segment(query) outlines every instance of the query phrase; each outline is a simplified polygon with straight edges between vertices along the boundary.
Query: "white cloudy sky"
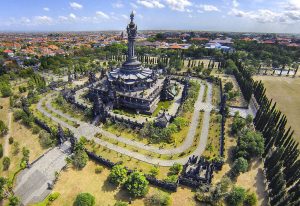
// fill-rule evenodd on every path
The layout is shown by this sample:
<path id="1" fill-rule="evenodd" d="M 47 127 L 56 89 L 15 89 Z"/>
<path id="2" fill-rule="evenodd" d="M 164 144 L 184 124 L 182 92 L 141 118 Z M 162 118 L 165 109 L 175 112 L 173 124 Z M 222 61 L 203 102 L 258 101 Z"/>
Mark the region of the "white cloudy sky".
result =
<path id="1" fill-rule="evenodd" d="M 136 21 L 140 29 L 172 29 L 226 31 L 265 32 L 277 32 L 300 33 L 300 0 L 73 0 L 0 0 L 0 31 L 62 31 L 99 30 L 120 30 L 125 28 L 131 10 L 136 11 Z"/>

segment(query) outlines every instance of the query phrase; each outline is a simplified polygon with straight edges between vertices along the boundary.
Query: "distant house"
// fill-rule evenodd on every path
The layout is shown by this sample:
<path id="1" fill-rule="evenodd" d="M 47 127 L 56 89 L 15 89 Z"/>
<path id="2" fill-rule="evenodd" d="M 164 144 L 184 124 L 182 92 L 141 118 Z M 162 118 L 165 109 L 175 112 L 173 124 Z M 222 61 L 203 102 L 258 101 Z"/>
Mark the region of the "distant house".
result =
<path id="1" fill-rule="evenodd" d="M 209 43 L 218 43 L 222 45 L 229 46 L 233 44 L 232 38 L 228 38 L 224 39 L 217 38 L 215 39 L 210 41 Z"/>
<path id="2" fill-rule="evenodd" d="M 14 56 L 14 52 L 11 50 L 7 49 L 2 52 L 6 53 L 8 56 L 13 57 Z"/>
<path id="3" fill-rule="evenodd" d="M 223 46 L 219 43 L 214 43 L 208 42 L 210 43 L 205 44 L 205 48 L 208 49 L 217 49 L 225 51 L 228 51 L 232 48 L 228 46 Z"/>
<path id="4" fill-rule="evenodd" d="M 209 39 L 204 37 L 195 37 L 190 39 L 192 41 L 209 41 Z"/>

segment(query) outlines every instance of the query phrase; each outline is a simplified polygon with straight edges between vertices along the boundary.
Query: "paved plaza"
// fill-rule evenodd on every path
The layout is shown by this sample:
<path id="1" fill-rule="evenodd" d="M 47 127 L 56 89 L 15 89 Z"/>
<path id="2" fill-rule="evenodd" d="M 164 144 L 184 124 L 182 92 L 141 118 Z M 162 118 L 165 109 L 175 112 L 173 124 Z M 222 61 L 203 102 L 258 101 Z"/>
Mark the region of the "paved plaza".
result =
<path id="1" fill-rule="evenodd" d="M 60 172 L 62 168 L 67 164 L 65 160 L 69 153 L 69 148 L 70 146 L 67 141 L 62 147 L 56 147 L 48 151 L 44 154 L 35 162 L 31 164 L 30 168 L 25 168 L 27 169 L 21 171 L 16 180 L 16 185 L 14 189 L 14 193 L 20 198 L 23 205 L 27 205 L 33 203 L 40 202 L 47 196 L 52 192 L 48 187 L 49 184 L 52 184 L 55 179 L 55 172 Z"/>

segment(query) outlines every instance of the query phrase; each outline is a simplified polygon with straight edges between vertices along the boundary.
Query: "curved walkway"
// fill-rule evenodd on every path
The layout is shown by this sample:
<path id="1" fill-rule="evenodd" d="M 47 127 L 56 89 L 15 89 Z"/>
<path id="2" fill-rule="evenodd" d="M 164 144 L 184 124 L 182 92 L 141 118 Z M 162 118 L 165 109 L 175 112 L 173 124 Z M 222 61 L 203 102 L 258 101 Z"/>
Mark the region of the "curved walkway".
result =
<path id="1" fill-rule="evenodd" d="M 47 96 L 41 99 L 36 108 L 46 116 L 50 118 L 54 121 L 71 130 L 77 138 L 84 136 L 88 139 L 92 139 L 99 144 L 115 151 L 151 164 L 158 164 L 162 166 L 170 166 L 177 162 L 183 164 L 188 160 L 189 156 L 174 160 L 163 160 L 154 158 L 135 152 L 94 137 L 96 133 L 100 133 L 107 137 L 132 146 L 145 150 L 160 154 L 167 154 L 171 155 L 183 152 L 189 148 L 193 143 L 196 130 L 199 120 L 200 114 L 200 110 L 204 110 L 203 124 L 200 139 L 197 147 L 194 152 L 189 155 L 201 155 L 205 148 L 208 136 L 209 123 L 210 117 L 210 112 L 212 108 L 211 102 L 212 96 L 212 87 L 210 83 L 208 83 L 207 97 L 205 103 L 202 103 L 202 100 L 204 92 L 204 86 L 202 83 L 199 93 L 199 95 L 194 107 L 195 107 L 192 119 L 187 137 L 182 145 L 176 148 L 170 149 L 160 149 L 156 147 L 143 144 L 143 143 L 133 141 L 129 139 L 122 137 L 117 137 L 117 136 L 91 124 L 83 122 L 73 118 L 66 114 L 58 110 L 54 109 L 51 105 L 50 98 Z M 47 108 L 69 120 L 74 121 L 80 124 L 80 127 L 76 128 L 67 124 L 63 121 L 49 113 L 42 107 L 42 102 L 47 98 L 46 106 Z"/>

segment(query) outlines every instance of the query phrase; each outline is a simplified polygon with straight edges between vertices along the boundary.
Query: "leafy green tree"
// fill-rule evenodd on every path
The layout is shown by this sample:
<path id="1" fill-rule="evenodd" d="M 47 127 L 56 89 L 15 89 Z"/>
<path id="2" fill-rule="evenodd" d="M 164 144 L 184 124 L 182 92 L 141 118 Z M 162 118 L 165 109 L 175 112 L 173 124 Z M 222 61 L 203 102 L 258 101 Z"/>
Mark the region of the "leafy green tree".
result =
<path id="1" fill-rule="evenodd" d="M 25 147 L 24 148 L 23 146 L 22 151 L 23 156 L 22 161 L 27 162 L 29 161 L 30 150 Z"/>
<path id="2" fill-rule="evenodd" d="M 248 161 L 242 157 L 240 157 L 234 161 L 232 169 L 231 168 L 231 173 L 233 177 L 237 177 L 240 173 L 243 173 L 247 171 L 249 166 L 248 163 Z"/>
<path id="3" fill-rule="evenodd" d="M 131 173 L 128 178 L 124 185 L 125 187 L 132 196 L 137 197 L 141 197 L 145 195 L 148 191 L 149 186 L 148 188 L 149 183 L 146 179 L 146 177 L 141 173 L 136 171 L 132 173 Z"/>
<path id="4" fill-rule="evenodd" d="M 235 116 L 233 120 L 233 122 L 231 126 L 231 134 L 234 135 L 235 135 L 240 131 L 246 126 L 246 121 L 242 118 L 238 116 Z"/>
<path id="5" fill-rule="evenodd" d="M 8 97 L 12 95 L 13 94 L 11 89 L 10 85 L 4 85 L 1 89 L 2 97 Z"/>
<path id="6" fill-rule="evenodd" d="M 4 122 L 1 120 L 0 121 L 0 135 L 5 135 L 8 131 L 8 129 Z"/>
<path id="7" fill-rule="evenodd" d="M 4 177 L 0 177 L 0 201 L 3 200 L 4 196 L 3 192 L 4 188 L 5 185 L 7 181 Z"/>
<path id="8" fill-rule="evenodd" d="M 226 199 L 226 203 L 227 201 L 228 205 L 233 206 L 237 206 L 241 205 L 244 201 L 246 197 L 246 192 L 244 188 L 240 187 L 233 187 L 233 188 L 229 194 L 228 195 Z"/>
<path id="9" fill-rule="evenodd" d="M 150 176 L 155 177 L 157 176 L 159 172 L 159 168 L 157 166 L 153 166 L 150 170 L 149 174 L 150 172 Z"/>
<path id="10" fill-rule="evenodd" d="M 244 205 L 247 206 L 253 206 L 257 205 L 257 197 L 255 193 L 247 193 L 244 201 Z"/>
<path id="11" fill-rule="evenodd" d="M 167 178 L 163 179 L 167 182 L 172 183 L 176 183 L 178 180 L 178 176 L 176 175 L 168 175 Z"/>
<path id="12" fill-rule="evenodd" d="M 182 171 L 183 167 L 182 165 L 178 163 L 174 163 L 172 166 L 171 168 L 170 166 L 169 173 L 172 175 L 177 175 Z"/>
<path id="13" fill-rule="evenodd" d="M 247 114 L 245 121 L 246 119 L 246 124 L 249 125 L 253 122 L 253 116 L 249 114 L 248 116 Z"/>
<path id="14" fill-rule="evenodd" d="M 18 206 L 20 203 L 20 199 L 19 198 L 15 196 L 11 196 L 10 198 L 9 196 L 9 202 L 8 206 Z"/>
<path id="15" fill-rule="evenodd" d="M 264 139 L 261 133 L 255 131 L 249 130 L 247 130 L 242 132 L 238 139 L 238 143 L 235 149 L 235 155 L 238 159 L 238 157 L 242 157 L 248 160 L 249 160 L 252 158 L 259 157 L 263 154 L 264 150 Z"/>
<path id="16" fill-rule="evenodd" d="M 3 160 L 2 165 L 3 163 L 3 168 L 4 172 L 6 169 L 7 171 L 10 165 L 10 158 L 8 157 L 4 157 Z"/>
<path id="17" fill-rule="evenodd" d="M 123 165 L 115 165 L 112 169 L 108 177 L 109 181 L 114 184 L 119 185 L 123 184 L 127 179 L 127 175 L 128 171 L 126 169 Z"/>
<path id="18" fill-rule="evenodd" d="M 76 169 L 80 169 L 84 168 L 87 163 L 88 159 L 88 155 L 86 153 L 84 149 L 84 146 L 82 142 L 78 142 L 75 146 L 74 153 L 72 157 L 72 163 L 73 165 Z"/>
<path id="19" fill-rule="evenodd" d="M 115 206 L 127 206 L 129 205 L 125 202 L 121 201 L 117 201 L 114 205 Z"/>
<path id="20" fill-rule="evenodd" d="M 54 142 L 51 137 L 50 133 L 46 132 L 47 131 L 42 130 L 39 135 L 39 141 L 42 147 L 44 148 L 48 148 L 52 146 L 53 146 Z"/>
<path id="21" fill-rule="evenodd" d="M 231 82 L 226 82 L 224 85 L 224 91 L 227 92 L 231 91 L 233 88 L 233 83 Z"/>
<path id="22" fill-rule="evenodd" d="M 171 199 L 169 194 L 165 192 L 156 192 L 156 193 L 147 198 L 146 199 L 145 201 L 147 206 L 167 206 L 171 205 Z"/>
<path id="23" fill-rule="evenodd" d="M 78 194 L 75 200 L 73 205 L 76 206 L 94 206 L 95 204 L 95 197 L 89 193 L 81 193 L 79 194 Z"/>
<path id="24" fill-rule="evenodd" d="M 238 69 L 237 68 L 237 67 L 233 60 L 229 59 L 230 60 L 227 60 L 225 69 L 225 73 L 228 74 L 233 74 L 233 71 Z"/>

